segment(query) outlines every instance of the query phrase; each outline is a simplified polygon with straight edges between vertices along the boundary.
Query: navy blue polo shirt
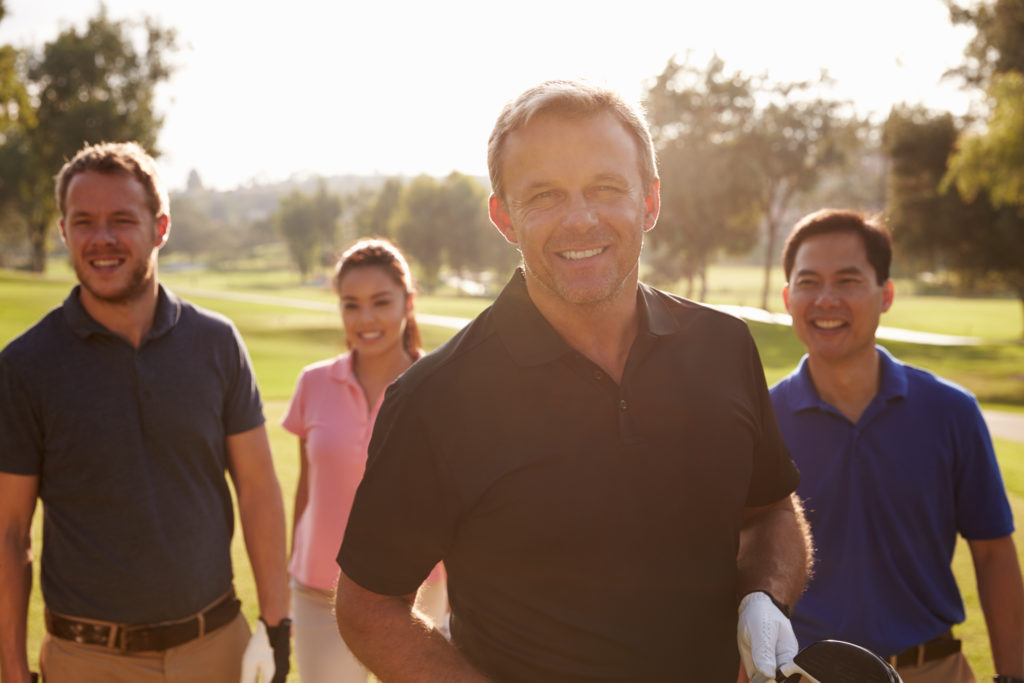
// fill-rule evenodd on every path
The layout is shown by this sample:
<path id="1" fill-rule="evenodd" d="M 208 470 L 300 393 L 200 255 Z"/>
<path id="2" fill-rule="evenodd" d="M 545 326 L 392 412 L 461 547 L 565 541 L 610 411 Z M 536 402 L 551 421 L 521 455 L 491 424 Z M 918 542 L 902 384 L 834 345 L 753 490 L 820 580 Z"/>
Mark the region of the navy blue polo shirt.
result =
<path id="1" fill-rule="evenodd" d="M 226 479 L 225 437 L 263 424 L 262 407 L 248 355 L 235 327 L 225 318 L 186 303 L 161 287 L 153 326 L 138 348 L 94 321 L 80 304 L 77 286 L 62 304 L 0 352 L 0 471 L 38 476 L 44 516 L 41 583 L 46 606 L 64 615 L 128 623 L 155 623 L 191 615 L 229 589 L 232 574 L 229 550 L 233 527 L 232 502 Z"/>
<path id="2" fill-rule="evenodd" d="M 967 539 L 992 539 L 1009 535 L 1015 527 L 987 428 L 974 397 L 961 387 L 894 359 L 883 347 L 877 347 L 882 366 L 879 391 L 855 425 L 820 397 L 814 387 L 806 355 L 794 372 L 772 387 L 771 394 L 780 429 L 803 478 L 797 492 L 802 497 L 816 547 L 816 568 L 808 587 L 793 609 L 793 625 L 802 647 L 826 637 L 856 642 L 886 657 L 942 634 L 964 619 L 964 607 L 950 566 L 958 532 Z"/>

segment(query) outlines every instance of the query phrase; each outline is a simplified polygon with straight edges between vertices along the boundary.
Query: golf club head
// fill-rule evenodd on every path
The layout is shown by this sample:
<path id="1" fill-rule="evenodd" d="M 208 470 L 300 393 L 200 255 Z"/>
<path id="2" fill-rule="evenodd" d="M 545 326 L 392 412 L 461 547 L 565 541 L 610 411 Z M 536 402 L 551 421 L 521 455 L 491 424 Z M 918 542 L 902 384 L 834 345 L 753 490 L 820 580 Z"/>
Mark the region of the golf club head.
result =
<path id="1" fill-rule="evenodd" d="M 776 675 L 776 680 L 781 683 L 903 683 L 897 672 L 887 662 L 863 647 L 848 642 L 833 640 L 824 640 L 813 643 L 800 651 L 795 657 L 792 663 L 784 666 Z"/>

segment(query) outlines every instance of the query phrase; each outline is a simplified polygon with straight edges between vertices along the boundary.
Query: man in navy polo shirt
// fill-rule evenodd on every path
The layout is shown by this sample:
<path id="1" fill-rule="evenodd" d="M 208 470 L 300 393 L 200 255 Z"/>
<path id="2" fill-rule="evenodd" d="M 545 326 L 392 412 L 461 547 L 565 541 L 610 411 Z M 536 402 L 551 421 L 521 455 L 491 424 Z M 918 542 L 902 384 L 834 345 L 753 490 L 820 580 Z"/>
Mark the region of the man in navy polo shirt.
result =
<path id="1" fill-rule="evenodd" d="M 26 648 L 26 623 L 31 581 L 30 529 L 37 498 L 44 502 L 41 571 L 47 630 L 40 659 L 46 683 L 209 681 L 255 682 L 258 669 L 266 682 L 283 683 L 289 667 L 284 507 L 270 452 L 259 394 L 246 350 L 231 321 L 179 299 L 157 282 L 157 255 L 171 231 L 168 200 L 152 159 L 135 143 L 105 143 L 84 148 L 62 168 L 57 180 L 60 228 L 79 282 L 64 302 L 0 352 L 0 677 L 6 683 L 31 681 Z M 239 514 L 256 583 L 262 620 L 251 638 L 232 586 L 230 546 L 235 521 L 225 471 L 236 486 Z"/>
<path id="2" fill-rule="evenodd" d="M 990 438 L 975 398 L 960 387 L 922 370 L 901 363 L 874 342 L 880 315 L 891 307 L 895 290 L 888 274 L 893 249 L 886 227 L 852 211 L 822 210 L 798 222 L 784 247 L 783 264 L 787 279 L 783 297 L 795 331 L 808 350 L 795 371 L 770 390 L 781 432 L 802 475 L 798 491 L 805 504 L 817 548 L 817 570 L 793 610 L 793 625 L 802 647 L 826 637 L 856 642 L 891 660 L 905 682 L 959 683 L 975 680 L 950 627 L 964 620 L 964 607 L 950 566 L 958 532 L 967 540 L 973 557 L 981 603 L 989 630 L 997 681 L 1024 681 L 1024 592 L 1014 544 L 1012 517 Z"/>

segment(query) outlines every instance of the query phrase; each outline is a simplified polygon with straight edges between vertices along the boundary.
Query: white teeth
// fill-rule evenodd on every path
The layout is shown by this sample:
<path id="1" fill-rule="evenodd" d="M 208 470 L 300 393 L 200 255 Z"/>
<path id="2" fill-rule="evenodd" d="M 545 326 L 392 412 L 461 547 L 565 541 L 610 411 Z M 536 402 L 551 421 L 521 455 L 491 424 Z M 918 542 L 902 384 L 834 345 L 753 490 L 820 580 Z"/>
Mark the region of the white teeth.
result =
<path id="1" fill-rule="evenodd" d="M 382 336 L 384 334 L 380 332 L 369 332 L 367 333 L 360 333 L 360 337 L 364 339 L 370 340 L 374 340 Z"/>
<path id="2" fill-rule="evenodd" d="M 561 256 L 569 260 L 577 260 L 591 257 L 600 254 L 603 250 L 603 248 L 596 248 L 594 249 L 579 251 L 569 251 L 561 252 Z"/>
<path id="3" fill-rule="evenodd" d="M 828 329 L 834 329 L 839 327 L 846 323 L 840 320 L 818 320 L 814 321 L 814 325 L 819 328 Z"/>
<path id="4" fill-rule="evenodd" d="M 92 261 L 93 265 L 100 267 L 110 267 L 115 266 L 119 263 L 119 259 L 97 259 Z"/>

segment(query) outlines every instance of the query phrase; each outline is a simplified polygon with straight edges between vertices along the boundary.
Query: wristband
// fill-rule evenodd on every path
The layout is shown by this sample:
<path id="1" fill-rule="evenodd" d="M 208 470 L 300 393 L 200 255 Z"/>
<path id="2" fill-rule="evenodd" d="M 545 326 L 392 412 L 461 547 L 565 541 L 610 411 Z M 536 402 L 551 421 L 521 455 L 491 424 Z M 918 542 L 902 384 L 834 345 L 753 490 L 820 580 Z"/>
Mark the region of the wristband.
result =
<path id="1" fill-rule="evenodd" d="M 784 615 L 787 619 L 791 619 L 791 612 L 790 607 L 779 601 L 773 596 L 765 590 L 758 590 L 752 592 L 760 592 L 768 596 L 771 601 Z M 1002 681 L 997 683 L 1003 683 Z"/>
<path id="2" fill-rule="evenodd" d="M 1024 683 L 1024 678 L 1019 677 L 1015 676 L 1005 675 L 993 675 L 993 683 Z"/>

